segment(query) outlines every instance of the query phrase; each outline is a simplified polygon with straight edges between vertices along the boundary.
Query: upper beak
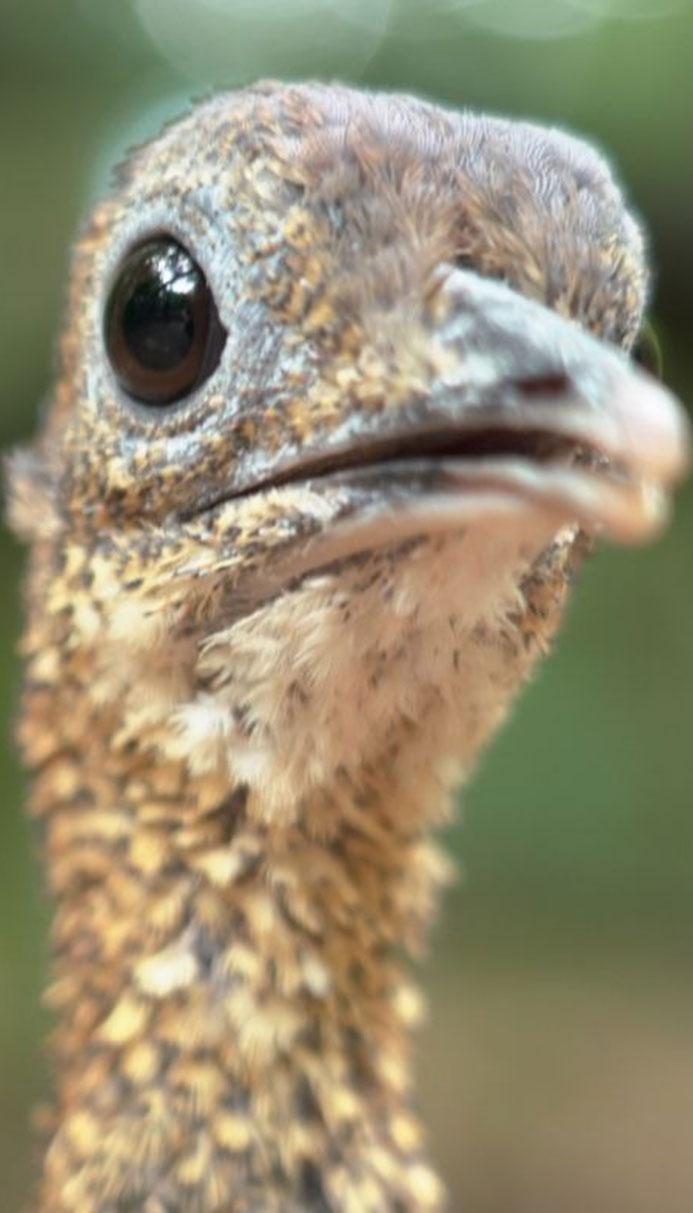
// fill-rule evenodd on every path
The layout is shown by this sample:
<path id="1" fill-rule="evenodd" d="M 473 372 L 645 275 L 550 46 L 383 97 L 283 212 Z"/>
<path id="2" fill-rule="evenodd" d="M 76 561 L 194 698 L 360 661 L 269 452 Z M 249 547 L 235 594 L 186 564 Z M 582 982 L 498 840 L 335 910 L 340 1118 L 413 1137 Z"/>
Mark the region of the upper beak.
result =
<path id="1" fill-rule="evenodd" d="M 449 277 L 442 298 L 447 302 L 448 318 L 440 331 L 444 347 L 458 356 L 440 376 L 434 393 L 444 399 L 451 390 L 463 398 L 467 424 L 508 427 L 526 432 L 533 428 L 564 436 L 615 461 L 628 475 L 668 486 L 681 478 L 689 466 L 691 443 L 690 425 L 681 403 L 663 386 L 633 363 L 622 351 L 592 336 L 575 321 L 564 319 L 555 312 L 505 286 L 464 270 Z"/>

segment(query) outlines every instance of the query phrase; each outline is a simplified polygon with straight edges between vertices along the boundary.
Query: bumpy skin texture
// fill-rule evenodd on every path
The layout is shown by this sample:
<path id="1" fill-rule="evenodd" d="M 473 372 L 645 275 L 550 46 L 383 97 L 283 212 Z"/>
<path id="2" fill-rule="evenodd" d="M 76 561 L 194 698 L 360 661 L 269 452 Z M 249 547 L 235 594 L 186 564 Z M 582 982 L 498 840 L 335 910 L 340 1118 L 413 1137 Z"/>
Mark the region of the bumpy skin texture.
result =
<path id="1" fill-rule="evenodd" d="M 23 649 L 26 682 L 19 733 L 57 914 L 53 928 L 56 1096 L 42 1119 L 48 1142 L 36 1208 L 43 1213 L 240 1213 L 302 1210 L 409 1213 L 442 1208 L 444 1189 L 426 1162 L 422 1131 L 412 1110 L 409 1035 L 422 1009 L 403 969 L 402 954 L 419 952 L 447 867 L 429 834 L 447 817 L 451 788 L 468 769 L 554 632 L 582 545 L 576 531 L 539 512 L 417 531 L 313 567 L 304 563 L 312 541 L 357 512 L 365 484 L 309 477 L 258 490 L 275 468 L 348 439 L 357 445 L 410 419 L 436 395 L 431 385 L 463 366 L 455 334 L 456 298 L 440 265 L 464 284 L 468 270 L 507 284 L 480 283 L 483 325 L 510 288 L 535 303 L 551 333 L 552 311 L 627 349 L 639 325 L 645 288 L 641 241 L 601 160 L 590 149 L 555 132 L 445 112 L 409 98 L 371 97 L 336 87 L 264 85 L 208 102 L 133 155 L 76 246 L 57 385 L 38 442 L 12 466 L 11 519 L 32 545 Z M 229 336 L 220 367 L 191 401 L 158 413 L 125 400 L 104 357 L 101 330 L 104 300 L 122 254 L 142 235 L 170 231 L 190 247 L 208 277 Z M 506 363 L 542 375 L 519 335 Z"/>

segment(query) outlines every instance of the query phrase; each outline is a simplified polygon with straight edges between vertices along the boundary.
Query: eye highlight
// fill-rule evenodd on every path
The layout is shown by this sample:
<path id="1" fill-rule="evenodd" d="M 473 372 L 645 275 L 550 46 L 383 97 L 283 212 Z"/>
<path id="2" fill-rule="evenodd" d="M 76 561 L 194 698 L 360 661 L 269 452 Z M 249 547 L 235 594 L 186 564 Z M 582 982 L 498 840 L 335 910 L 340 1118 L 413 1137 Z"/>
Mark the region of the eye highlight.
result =
<path id="1" fill-rule="evenodd" d="M 184 247 L 171 236 L 159 236 L 136 246 L 124 258 L 107 301 L 104 319 L 104 339 L 109 361 L 122 389 L 135 400 L 150 405 L 164 407 L 182 399 L 206 380 L 218 365 L 226 338 L 211 291 L 201 268 Z"/>

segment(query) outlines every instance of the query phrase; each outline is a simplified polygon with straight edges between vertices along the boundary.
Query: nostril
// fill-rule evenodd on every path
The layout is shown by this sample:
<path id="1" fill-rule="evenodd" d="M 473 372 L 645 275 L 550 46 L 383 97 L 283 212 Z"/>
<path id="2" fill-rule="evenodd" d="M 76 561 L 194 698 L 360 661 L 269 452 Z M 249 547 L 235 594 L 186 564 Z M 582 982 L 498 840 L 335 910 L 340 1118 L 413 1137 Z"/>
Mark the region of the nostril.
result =
<path id="1" fill-rule="evenodd" d="M 569 394 L 571 390 L 571 385 L 567 375 L 560 373 L 531 376 L 515 381 L 515 385 L 521 394 L 529 397 L 558 396 Z"/>

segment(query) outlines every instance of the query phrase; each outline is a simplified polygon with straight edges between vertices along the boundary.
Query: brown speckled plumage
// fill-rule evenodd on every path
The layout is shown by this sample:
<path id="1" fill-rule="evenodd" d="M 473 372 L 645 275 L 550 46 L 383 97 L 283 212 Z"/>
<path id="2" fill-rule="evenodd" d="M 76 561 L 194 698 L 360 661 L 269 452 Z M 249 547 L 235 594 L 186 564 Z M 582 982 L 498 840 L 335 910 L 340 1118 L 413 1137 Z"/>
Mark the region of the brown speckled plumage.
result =
<path id="1" fill-rule="evenodd" d="M 403 956 L 419 951 L 448 867 L 430 834 L 446 818 L 450 796 L 554 632 L 587 529 L 600 525 L 616 539 L 645 538 L 655 519 L 643 482 L 678 475 L 684 441 L 671 400 L 609 345 L 631 348 L 647 291 L 641 239 L 601 158 L 576 140 L 537 128 L 449 113 L 408 98 L 373 97 L 336 87 L 263 86 L 211 100 L 133 155 L 77 244 L 53 402 L 35 447 L 12 460 L 11 520 L 31 543 L 21 737 L 57 915 L 53 926 L 56 1098 L 43 1120 L 48 1143 L 36 1207 L 42 1213 L 423 1213 L 445 1203 L 412 1106 L 409 1039 L 421 1002 L 404 971 Z M 101 341 L 103 303 L 122 254 L 144 235 L 164 230 L 187 245 L 207 275 L 228 336 L 220 366 L 194 396 L 165 412 L 127 401 L 111 375 Z M 579 491 L 565 460 L 508 489 L 502 450 L 487 435 L 528 432 L 528 467 L 551 426 L 628 472 L 622 482 L 584 470 Z M 451 430 L 473 436 L 458 465 L 448 442 Z M 624 420 L 629 392 L 640 400 L 632 431 Z M 422 458 L 405 441 L 420 434 Z"/>

